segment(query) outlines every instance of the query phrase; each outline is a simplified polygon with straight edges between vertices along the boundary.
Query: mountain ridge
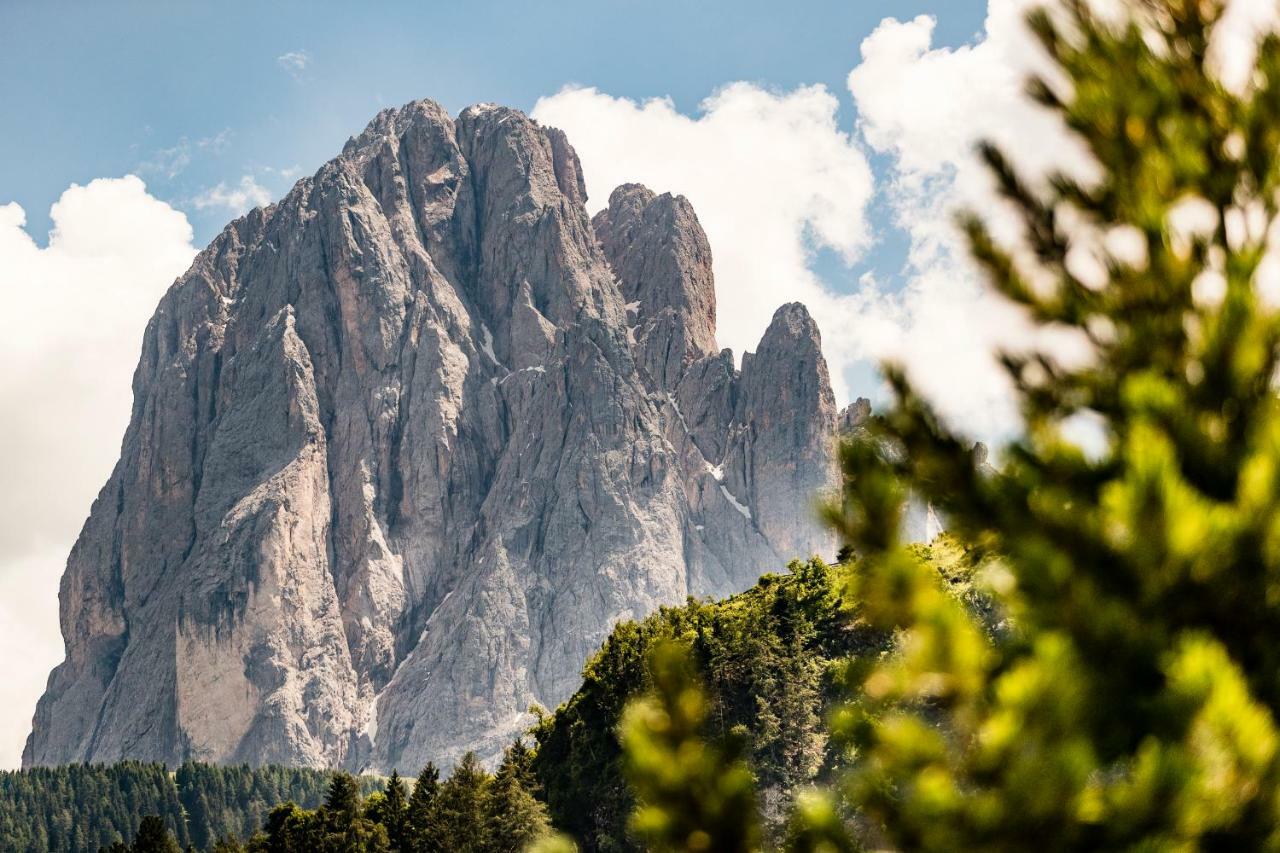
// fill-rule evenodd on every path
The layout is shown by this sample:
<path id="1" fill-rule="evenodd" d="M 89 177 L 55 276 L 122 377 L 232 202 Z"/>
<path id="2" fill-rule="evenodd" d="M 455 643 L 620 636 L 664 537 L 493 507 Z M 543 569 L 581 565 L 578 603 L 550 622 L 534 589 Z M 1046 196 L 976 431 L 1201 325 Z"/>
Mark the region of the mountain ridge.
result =
<path id="1" fill-rule="evenodd" d="M 592 222 L 580 165 L 565 135 L 506 108 L 479 104 L 453 118 L 433 101 L 418 101 L 380 114 L 333 159 L 275 203 L 231 222 L 165 295 L 146 331 L 122 453 L 68 560 L 59 599 L 68 656 L 51 675 L 24 752 L 24 766 L 124 758 L 291 764 L 380 769 L 450 763 L 470 747 L 491 758 L 527 722 L 530 703 L 554 707 L 575 689 L 581 664 L 615 624 L 687 597 L 738 592 L 786 557 L 831 552 L 831 537 L 811 520 L 812 495 L 836 484 L 832 445 L 837 415 L 816 324 L 800 304 L 783 305 L 740 371 L 715 341 L 710 247 L 687 200 L 624 184 Z"/>

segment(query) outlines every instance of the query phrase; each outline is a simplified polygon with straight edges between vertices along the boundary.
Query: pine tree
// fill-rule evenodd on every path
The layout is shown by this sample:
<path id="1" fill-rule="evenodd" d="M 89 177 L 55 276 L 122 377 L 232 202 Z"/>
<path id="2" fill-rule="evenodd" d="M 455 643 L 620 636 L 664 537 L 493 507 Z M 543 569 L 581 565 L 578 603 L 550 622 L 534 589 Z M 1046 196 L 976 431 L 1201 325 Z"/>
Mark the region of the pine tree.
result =
<path id="1" fill-rule="evenodd" d="M 320 838 L 315 844 L 315 850 L 336 853 L 382 853 L 390 847 L 386 828 L 363 814 L 359 782 L 347 772 L 334 773 L 325 802 L 313 820 L 320 826 Z"/>
<path id="2" fill-rule="evenodd" d="M 432 822 L 439 793 L 439 772 L 433 763 L 428 762 L 419 775 L 410 798 L 406 818 L 407 848 L 417 853 L 431 853 L 440 849 L 430 834 L 433 830 Z"/>
<path id="3" fill-rule="evenodd" d="M 337 772 L 333 776 L 324 805 L 324 810 L 330 825 L 336 828 L 344 828 L 359 816 L 361 805 L 359 785 L 349 773 Z"/>
<path id="4" fill-rule="evenodd" d="M 826 741 L 821 718 L 821 695 L 822 665 L 806 650 L 800 631 L 794 630 L 787 636 L 774 638 L 775 649 L 771 650 L 768 668 L 763 668 L 756 692 L 756 731 L 753 746 L 753 767 L 763 790 L 767 793 L 771 788 L 786 795 L 813 780 L 823 759 Z"/>
<path id="5" fill-rule="evenodd" d="M 1280 407 L 1275 386 L 1280 325 L 1265 259 L 1274 239 L 1280 171 L 1280 40 L 1264 39 L 1255 78 L 1242 94 L 1230 91 L 1215 77 L 1211 45 L 1224 5 L 1216 0 L 1134 0 L 1123 23 L 1099 19 L 1083 1 L 1033 13 L 1028 22 L 1059 73 L 1030 83 L 1031 95 L 1060 117 L 1094 158 L 1098 175 L 1085 183 L 1059 174 L 1042 186 L 1023 179 L 994 146 L 982 149 L 997 184 L 1022 221 L 1026 250 L 999 245 L 977 216 L 963 220 L 972 251 L 993 286 L 1038 322 L 1077 333 L 1092 348 L 1092 361 L 1067 366 L 1047 353 L 1006 354 L 1002 361 L 1017 392 L 1026 426 L 995 474 L 976 471 L 964 440 L 947 428 L 899 370 L 887 371 L 898 401 L 868 441 L 845 448 L 846 500 L 830 514 L 858 559 L 853 591 L 864 617 L 899 634 L 899 653 L 861 678 L 864 695 L 841 715 L 836 732 L 857 747 L 860 765 L 848 783 L 854 800 L 889 845 L 914 850 L 1280 849 L 1280 843 L 1280 503 Z M 992 636 L 893 535 L 907 488 L 941 508 L 954 535 L 986 564 L 993 603 L 1013 629 Z M 1096 431 L 1088 452 L 1067 437 L 1082 422 Z M 1186 225 L 1189 208 L 1205 212 L 1207 228 Z M 1091 254 L 1101 260 L 1094 278 L 1080 261 Z"/>
<path id="6" fill-rule="evenodd" d="M 142 818 L 137 834 L 129 849 L 131 853 L 181 853 L 182 848 L 164 823 L 163 819 L 157 816 L 151 815 Z"/>
<path id="7" fill-rule="evenodd" d="M 408 803 L 406 787 L 394 768 L 385 788 L 384 795 L 376 811 L 371 806 L 368 810 L 370 818 L 383 825 L 386 829 L 391 849 L 397 851 L 409 851 L 408 834 Z"/>
<path id="8" fill-rule="evenodd" d="M 505 752 L 503 760 L 492 780 L 487 799 L 485 824 L 486 840 L 484 849 L 490 853 L 519 853 L 549 833 L 550 825 L 545 804 L 536 799 L 537 783 L 531 768 L 533 753 L 521 739 L 516 739 Z"/>
<path id="9" fill-rule="evenodd" d="M 445 782 L 440 787 L 426 827 L 426 838 L 437 849 L 459 853 L 481 853 L 484 849 L 486 808 L 491 778 L 481 765 L 473 752 L 467 752 Z"/>
<path id="10" fill-rule="evenodd" d="M 321 828 L 314 814 L 298 807 L 294 802 L 286 802 L 272 809 L 268 816 L 263 831 L 253 837 L 248 846 L 251 853 L 302 853 L 316 849 L 320 844 Z"/>

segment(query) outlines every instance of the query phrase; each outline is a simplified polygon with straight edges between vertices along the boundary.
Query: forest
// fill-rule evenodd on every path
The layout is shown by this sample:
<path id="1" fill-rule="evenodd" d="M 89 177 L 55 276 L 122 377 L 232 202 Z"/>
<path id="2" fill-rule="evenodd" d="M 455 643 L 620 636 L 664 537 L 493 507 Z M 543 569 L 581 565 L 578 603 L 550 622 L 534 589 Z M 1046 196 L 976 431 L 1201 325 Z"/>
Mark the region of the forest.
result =
<path id="1" fill-rule="evenodd" d="M 289 800 L 311 808 L 321 803 L 329 784 L 329 773 L 300 768 L 231 766 L 220 767 L 188 762 L 170 773 L 163 765 L 129 761 L 107 766 L 71 765 L 0 773 L 0 834 L 6 851 L 93 851 L 136 834 L 144 817 L 157 817 L 180 844 L 205 849 L 220 835 L 244 836 L 262 824 L 273 806 Z"/>

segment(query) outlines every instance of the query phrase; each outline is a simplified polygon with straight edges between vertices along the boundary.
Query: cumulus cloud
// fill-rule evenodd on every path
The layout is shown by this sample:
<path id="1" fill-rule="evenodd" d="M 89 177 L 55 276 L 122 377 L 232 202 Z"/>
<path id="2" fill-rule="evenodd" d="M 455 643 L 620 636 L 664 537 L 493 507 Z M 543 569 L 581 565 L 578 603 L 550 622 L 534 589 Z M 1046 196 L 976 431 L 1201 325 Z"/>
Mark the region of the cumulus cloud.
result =
<path id="1" fill-rule="evenodd" d="M 733 83 L 704 100 L 696 116 L 682 115 L 668 99 L 653 99 L 641 103 L 586 88 L 568 88 L 538 101 L 532 113 L 538 121 L 566 130 L 581 158 L 593 213 L 606 205 L 610 191 L 622 182 L 642 182 L 657 192 L 671 191 L 690 198 L 712 246 L 717 287 L 719 343 L 740 352 L 755 348 L 775 309 L 786 301 L 802 300 L 821 320 L 828 357 L 836 366 L 845 362 L 849 354 L 834 325 L 821 319 L 828 309 L 847 307 L 848 303 L 828 291 L 810 268 L 815 245 L 830 248 L 852 263 L 872 243 L 865 210 L 873 190 L 872 174 L 862 148 L 837 123 L 838 100 L 821 85 L 777 94 L 746 83 Z"/>
<path id="2" fill-rule="evenodd" d="M 192 204 L 197 210 L 214 209 L 223 209 L 234 215 L 242 214 L 255 207 L 267 205 L 272 201 L 272 194 L 257 182 L 253 176 L 247 174 L 242 176 L 238 183 L 230 185 L 225 182 L 220 182 L 215 186 L 207 189 L 192 199 Z"/>
<path id="3" fill-rule="evenodd" d="M 836 98 L 820 86 L 777 95 L 746 83 L 731 84 L 703 102 L 697 116 L 682 115 L 669 100 L 632 101 L 585 88 L 569 88 L 536 103 L 534 118 L 566 130 L 581 158 L 593 211 L 605 205 L 609 191 L 620 182 L 639 181 L 658 191 L 681 192 L 690 198 L 711 241 L 717 282 L 720 342 L 740 352 L 754 347 L 777 304 L 795 299 L 807 304 L 824 331 L 824 346 L 840 402 L 872 389 L 846 387 L 844 379 L 854 365 L 891 359 L 900 362 L 952 423 L 972 435 L 989 438 L 1008 433 L 1017 425 L 1008 387 L 991 354 L 998 345 L 1026 346 L 1038 337 L 1019 312 L 990 293 L 968 264 L 952 219 L 960 204 L 994 211 L 990 182 L 971 153 L 978 138 L 993 138 L 1025 153 L 1015 161 L 1035 171 L 1066 164 L 1089 165 L 1058 126 L 1022 98 L 1023 78 L 1039 57 L 1020 23 L 1029 0 L 992 0 L 984 39 L 957 49 L 932 49 L 933 19 L 885 20 L 862 44 L 861 59 L 847 81 L 858 109 L 858 138 L 839 127 Z M 875 191 L 883 193 L 911 245 L 905 271 L 891 280 L 863 274 L 854 293 L 836 292 L 813 271 L 813 246 L 828 246 L 853 265 L 872 243 L 866 209 Z M 888 156 L 889 167 L 876 188 L 862 144 Z M 1012 219 L 996 217 L 998 229 L 1011 233 Z"/>
<path id="4" fill-rule="evenodd" d="M 297 50 L 284 53 L 276 58 L 277 65 L 296 79 L 300 79 L 311 63 L 311 56 L 304 50 Z"/>
<path id="5" fill-rule="evenodd" d="M 71 186 L 51 208 L 53 228 L 43 249 L 25 232 L 25 213 L 17 204 L 0 205 L 0 291 L 6 308 L 0 315 L 0 407 L 0 521 L 0 657 L 6 661 L 7 700 L 0 704 L 0 766 L 16 766 L 44 680 L 63 654 L 57 619 L 57 584 L 70 547 L 117 456 L 131 406 L 131 381 L 145 324 L 165 289 L 193 258 L 192 231 L 185 215 L 150 195 L 141 179 L 130 176 Z"/>
<path id="6" fill-rule="evenodd" d="M 1033 0 L 991 0 L 982 40 L 955 49 L 931 47 L 935 20 L 927 15 L 904 22 L 888 18 L 860 44 L 861 61 L 847 77 L 864 138 L 875 150 L 889 156 L 892 167 L 884 188 L 897 222 L 911 240 L 903 286 L 864 289 L 865 309 L 856 321 L 891 326 L 892 334 L 869 340 L 869 355 L 902 363 L 914 381 L 956 427 L 987 438 L 1012 432 L 1018 424 L 1008 382 L 992 356 L 998 348 L 1020 349 L 1050 343 L 1016 310 L 990 291 L 970 263 L 954 221 L 959 208 L 979 210 L 1004 241 L 1017 237 L 1016 222 L 995 198 L 993 183 L 973 152 L 979 140 L 995 141 L 1024 173 L 1035 177 L 1055 168 L 1088 175 L 1092 161 L 1052 116 L 1023 96 L 1025 77 L 1045 62 L 1021 22 Z M 1062 358 L 1081 356 L 1072 341 L 1057 347 Z"/>
<path id="7" fill-rule="evenodd" d="M 905 288 L 865 288 L 866 306 L 856 321 L 894 329 L 889 338 L 871 342 L 872 355 L 897 359 L 954 425 L 983 436 L 1008 434 L 1019 426 L 1008 383 L 992 356 L 997 349 L 1024 349 L 1034 345 L 1069 361 L 1085 356 L 1080 340 L 1031 328 L 1022 315 L 990 291 L 971 264 L 953 221 L 959 208 L 980 211 L 999 239 L 1011 244 L 1019 236 L 1015 219 L 996 197 L 993 184 L 974 152 L 977 141 L 995 141 L 1024 175 L 1034 180 L 1056 169 L 1088 178 L 1095 164 L 1052 115 L 1031 103 L 1023 94 L 1026 77 L 1033 72 L 1052 74 L 1048 61 L 1023 25 L 1025 12 L 1039 0 L 990 0 L 982 39 L 955 49 L 932 47 L 934 19 L 926 15 L 905 22 L 887 18 L 861 45 L 861 61 L 847 77 L 863 136 L 875 150 L 891 157 L 892 167 L 884 186 L 899 225 L 911 238 Z M 1220 77 L 1231 86 L 1242 86 L 1250 74 L 1258 35 L 1276 22 L 1276 7 L 1271 0 L 1236 0 L 1213 37 Z M 1105 15 L 1119 11 L 1115 0 L 1095 0 L 1095 7 Z"/>
<path id="8" fill-rule="evenodd" d="M 1014 45 L 966 47 L 959 51 L 929 51 L 933 19 L 920 18 L 906 24 L 888 20 L 863 44 L 863 60 L 849 80 L 862 115 L 859 128 L 867 144 L 891 156 L 892 173 L 881 182 L 900 224 L 912 239 L 906 284 L 863 274 L 855 293 L 837 293 L 813 271 L 813 245 L 833 248 L 851 265 L 860 259 L 872 241 L 866 215 L 875 187 L 861 143 L 837 124 L 837 99 L 821 86 L 776 95 L 744 82 L 729 85 L 702 103 L 698 116 L 683 115 L 665 98 L 639 103 L 586 88 L 569 88 L 536 103 L 534 118 L 566 130 L 582 160 L 592 211 L 603 207 L 613 186 L 637 180 L 657 191 L 679 192 L 690 198 L 710 239 L 716 269 L 719 343 L 740 352 L 754 348 L 773 311 L 784 301 L 803 301 L 819 321 L 839 401 L 872 389 L 845 387 L 846 370 L 855 364 L 891 358 L 903 361 L 948 414 L 978 435 L 989 436 L 1007 428 L 1011 418 L 1007 393 L 990 356 L 994 332 L 1026 327 L 1013 310 L 986 293 L 957 257 L 950 218 L 963 186 L 986 191 L 985 177 L 968 165 L 973 141 L 1000 126 L 1026 131 L 1029 109 L 984 117 L 977 114 L 992 101 L 1013 104 L 1021 89 L 1020 76 L 1007 58 Z"/>

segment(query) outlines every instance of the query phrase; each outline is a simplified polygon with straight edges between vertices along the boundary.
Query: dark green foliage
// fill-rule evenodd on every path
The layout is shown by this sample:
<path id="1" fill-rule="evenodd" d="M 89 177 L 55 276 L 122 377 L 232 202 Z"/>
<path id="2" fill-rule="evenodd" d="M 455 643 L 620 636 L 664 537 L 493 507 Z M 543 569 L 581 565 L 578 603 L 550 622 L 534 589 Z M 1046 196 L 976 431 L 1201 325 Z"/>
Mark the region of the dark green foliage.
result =
<path id="1" fill-rule="evenodd" d="M 0 772 L 0 834 L 5 850 L 44 853 L 51 851 L 92 851 L 135 836 L 144 815 L 160 816 L 182 845 L 189 841 L 177 790 L 163 765 L 126 762 L 113 765 L 72 765 L 56 768 L 36 768 L 22 771 Z"/>
<path id="2" fill-rule="evenodd" d="M 537 783 L 531 769 L 533 752 L 519 739 L 507 751 L 496 775 L 486 772 L 472 752 L 465 755 L 449 778 L 441 783 L 436 768 L 429 764 L 421 773 L 412 793 L 407 795 L 403 781 L 394 772 L 384 789 L 361 799 L 357 782 L 347 774 L 335 774 L 323 806 L 311 812 L 289 802 L 274 809 L 247 848 L 254 853 L 291 853 L 295 851 L 350 851 L 354 853 L 434 853 L 440 851 L 467 853 L 517 853 L 550 836 L 546 808 L 536 796 Z"/>
<path id="3" fill-rule="evenodd" d="M 625 770 L 639 801 L 630 821 L 633 833 L 651 851 L 716 851 L 720 853 L 749 853 L 757 848 L 761 839 L 753 773 L 742 758 L 744 743 L 739 731 L 722 738 L 710 737 L 710 704 L 692 669 L 691 657 L 676 640 L 659 643 L 649 655 L 654 694 L 628 705 L 620 728 L 626 759 Z"/>
<path id="4" fill-rule="evenodd" d="M 533 765 L 557 828 L 570 834 L 587 850 L 638 850 L 625 825 L 635 803 L 625 781 L 617 732 L 625 704 L 653 686 L 646 661 L 651 650 L 665 639 L 680 639 L 690 648 L 704 681 L 708 702 L 706 730 L 711 738 L 724 738 L 736 730 L 746 740 L 746 760 L 760 783 L 766 823 L 776 831 L 784 821 L 792 787 L 819 778 L 833 757 L 825 748 L 823 709 L 837 697 L 831 662 L 848 656 L 878 652 L 888 644 L 885 635 L 854 622 L 842 607 L 836 570 L 819 560 L 792 563 L 790 575 L 765 575 L 753 589 L 718 603 L 691 601 L 682 607 L 666 608 L 640 623 L 621 623 L 584 669 L 584 686 L 536 729 L 538 748 Z"/>
<path id="5" fill-rule="evenodd" d="M 175 775 L 179 799 L 186 812 L 190 842 L 200 849 L 206 848 L 221 836 L 246 839 L 263 826 L 270 811 L 280 803 L 293 802 L 304 808 L 313 808 L 319 805 L 328 789 L 331 773 L 301 768 L 270 766 L 251 768 L 245 765 L 219 766 L 188 762 L 180 766 Z M 363 785 L 372 785 L 372 780 L 362 780 Z"/>
<path id="6" fill-rule="evenodd" d="M 211 850 L 219 839 L 246 839 L 265 824 L 270 810 L 289 800 L 311 809 L 321 804 L 330 783 L 330 772 L 284 767 L 214 766 L 188 762 L 171 774 L 162 765 L 124 762 L 112 765 L 71 765 L 0 773 L 0 849 L 17 853 L 91 852 L 136 838 L 144 815 L 161 817 L 179 845 Z M 360 784 L 367 789 L 378 784 L 375 779 L 361 778 Z"/>
<path id="7" fill-rule="evenodd" d="M 697 670 L 698 648 L 712 645 L 705 630 L 654 641 L 647 655 L 648 690 L 628 703 L 619 727 L 626 775 L 636 798 L 628 837 L 613 836 L 642 849 L 675 853 L 709 851 L 747 853 L 780 844 L 785 850 L 838 852 L 859 850 L 849 834 L 855 816 L 826 794 L 802 785 L 834 776 L 838 754 L 827 754 L 820 713 L 824 699 L 838 698 L 842 688 L 823 685 L 811 674 L 870 667 L 890 645 L 890 634 L 866 630 L 860 607 L 844 608 L 833 602 L 832 625 L 844 634 L 848 657 L 837 666 L 819 665 L 814 653 L 776 626 L 774 642 L 752 634 L 754 642 L 736 639 L 750 655 L 727 655 L 717 661 L 739 661 L 747 667 L 752 654 L 763 671 L 752 678 L 759 708 L 754 726 L 715 724 L 713 694 Z M 929 547 L 913 546 L 908 554 L 963 612 L 974 614 L 976 625 L 985 625 L 986 601 L 972 590 L 972 560 L 945 535 Z M 849 567 L 827 568 L 827 582 L 837 586 L 849 583 Z"/>
<path id="8" fill-rule="evenodd" d="M 535 796 L 536 783 L 531 770 L 532 752 L 519 740 L 508 749 L 496 775 L 491 776 L 472 753 L 466 754 L 449 778 L 440 784 L 438 771 L 431 765 L 424 769 L 411 795 L 406 796 L 405 785 L 394 772 L 384 789 L 361 799 L 357 781 L 347 774 L 335 774 L 323 806 L 311 812 L 288 803 L 273 810 L 262 829 L 247 846 L 251 853 L 287 853 L 307 851 L 354 853 L 430 853 L 446 851 L 464 853 L 518 853 L 550 834 L 546 808 Z"/>
<path id="9" fill-rule="evenodd" d="M 304 810 L 292 803 L 286 803 L 272 810 L 263 829 L 250 840 L 248 847 L 249 853 L 293 853 L 297 851 L 314 851 L 318 853 L 385 853 L 390 849 L 386 828 L 369 816 L 376 808 L 366 809 L 358 782 L 347 773 L 334 773 L 323 805 L 315 811 Z M 386 796 L 380 792 L 372 795 L 369 799 L 380 803 Z"/>
<path id="10" fill-rule="evenodd" d="M 338 825 L 347 825 L 359 816 L 361 809 L 361 801 L 358 783 L 349 773 L 339 772 L 333 775 L 325 800 L 324 809 L 331 821 Z"/>
<path id="11" fill-rule="evenodd" d="M 130 853 L 181 853 L 182 849 L 166 825 L 163 819 L 155 815 L 144 817 L 140 823 L 137 834 L 129 848 Z"/>
<path id="12" fill-rule="evenodd" d="M 474 753 L 467 752 L 449 778 L 441 785 L 428 821 L 426 834 L 437 849 L 462 853 L 480 853 L 484 848 L 486 837 L 486 806 L 491 778 L 479 763 Z"/>
<path id="13" fill-rule="evenodd" d="M 391 850 L 409 849 L 408 798 L 405 784 L 394 769 L 383 793 L 372 795 L 366 803 L 366 812 L 371 819 L 385 827 Z"/>
<path id="14" fill-rule="evenodd" d="M 299 807 L 295 803 L 287 802 L 273 808 L 269 814 L 262 832 L 255 835 L 248 844 L 249 853 L 301 853 L 312 850 L 318 845 L 321 828 L 313 813 Z"/>
<path id="15" fill-rule="evenodd" d="M 506 751 L 502 762 L 490 783 L 485 813 L 487 839 L 484 849 L 489 853 L 517 853 L 549 832 L 549 822 L 546 808 L 535 796 L 539 789 L 531 767 L 533 752 L 520 740 L 516 740 Z"/>
<path id="16" fill-rule="evenodd" d="M 439 790 L 439 770 L 429 762 L 419 775 L 410 798 L 406 820 L 406 851 L 412 850 L 416 853 L 424 853 L 434 849 L 431 836 L 431 823 Z"/>
<path id="17" fill-rule="evenodd" d="M 317 853 L 383 853 L 389 849 L 386 828 L 366 815 L 358 781 L 348 773 L 338 772 L 333 774 L 323 805 L 313 813 L 300 809 L 290 803 L 272 812 L 265 831 L 254 837 L 250 844 L 250 851 L 313 850 Z M 380 801 L 385 795 L 378 793 L 372 795 Z"/>

